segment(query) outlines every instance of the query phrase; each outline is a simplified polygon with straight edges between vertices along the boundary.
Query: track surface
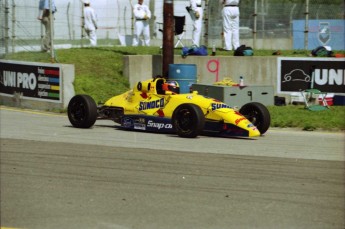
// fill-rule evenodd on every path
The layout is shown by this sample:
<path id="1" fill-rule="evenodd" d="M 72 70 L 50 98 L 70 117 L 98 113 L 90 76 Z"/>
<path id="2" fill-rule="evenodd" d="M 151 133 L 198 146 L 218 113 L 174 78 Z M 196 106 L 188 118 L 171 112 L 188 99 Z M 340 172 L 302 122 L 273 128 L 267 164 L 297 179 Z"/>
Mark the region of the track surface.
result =
<path id="1" fill-rule="evenodd" d="M 104 228 L 127 229 L 184 228 L 188 229 L 247 228 L 345 228 L 344 216 L 345 214 L 344 133 L 336 133 L 289 131 L 272 129 L 263 137 L 252 139 L 201 137 L 194 139 L 184 139 L 171 135 L 145 133 L 117 130 L 111 121 L 99 121 L 93 129 L 82 130 L 71 127 L 66 116 L 32 111 L 28 111 L 1 107 L 0 114 L 1 138 L 1 226 L 21 228 Z"/>

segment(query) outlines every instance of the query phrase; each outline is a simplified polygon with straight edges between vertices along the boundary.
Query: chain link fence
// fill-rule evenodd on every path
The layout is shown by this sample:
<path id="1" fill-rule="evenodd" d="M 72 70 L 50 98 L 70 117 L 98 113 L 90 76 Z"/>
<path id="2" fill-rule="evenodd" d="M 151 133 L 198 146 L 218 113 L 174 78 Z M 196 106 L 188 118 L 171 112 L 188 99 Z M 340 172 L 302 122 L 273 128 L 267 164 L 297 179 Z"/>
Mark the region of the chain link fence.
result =
<path id="1" fill-rule="evenodd" d="M 240 35 L 241 43 L 259 49 L 309 49 L 322 45 L 331 45 L 340 50 L 344 50 L 345 25 L 344 14 L 344 0 L 240 0 Z M 0 16 L 1 26 L 0 31 L 1 41 L 0 56 L 11 52 L 26 51 L 39 51 L 44 30 L 38 18 L 38 0 L 0 0 Z M 91 0 L 91 5 L 97 13 L 99 27 L 97 31 L 98 45 L 130 45 L 133 31 L 133 17 L 131 4 L 135 4 L 137 0 Z M 88 40 L 85 36 L 82 28 L 83 8 L 82 0 L 55 0 L 58 12 L 54 14 L 54 48 L 84 47 L 88 45 Z M 204 0 L 202 3 L 204 7 L 204 19 L 202 43 L 209 47 L 213 44 L 221 48 L 223 44 L 221 10 L 222 6 L 219 0 Z M 145 4 L 149 5 L 153 16 L 150 23 L 152 46 L 162 46 L 162 34 L 157 25 L 163 22 L 163 0 L 146 0 Z M 186 26 L 185 45 L 191 45 L 191 40 L 193 27 L 191 19 L 188 15 L 185 7 L 189 5 L 189 0 L 174 0 L 174 15 L 186 15 Z"/>

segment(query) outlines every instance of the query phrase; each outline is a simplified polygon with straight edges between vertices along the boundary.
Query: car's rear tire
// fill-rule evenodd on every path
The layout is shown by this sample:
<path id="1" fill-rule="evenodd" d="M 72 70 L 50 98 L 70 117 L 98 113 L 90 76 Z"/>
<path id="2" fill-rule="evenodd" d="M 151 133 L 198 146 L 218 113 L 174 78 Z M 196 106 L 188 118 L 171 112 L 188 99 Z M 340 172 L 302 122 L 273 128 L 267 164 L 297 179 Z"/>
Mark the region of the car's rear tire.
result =
<path id="1" fill-rule="evenodd" d="M 263 104 L 256 102 L 251 102 L 253 103 L 248 103 L 241 107 L 240 111 L 239 112 L 243 115 L 251 122 L 257 127 L 261 134 L 263 134 L 267 131 L 270 126 L 271 119 L 270 114 L 268 110 Z"/>
<path id="2" fill-rule="evenodd" d="M 177 107 L 174 111 L 172 117 L 172 123 L 175 130 L 178 136 L 186 138 L 194 138 L 198 136 L 203 130 L 205 123 L 205 117 L 201 109 L 197 105 L 186 103 L 187 104 L 182 104 Z"/>
<path id="3" fill-rule="evenodd" d="M 68 105 L 68 117 L 70 122 L 74 127 L 81 128 L 89 128 L 94 125 L 98 115 L 97 110 L 97 106 L 95 102 L 90 96 L 86 95 L 75 95 L 70 101 Z"/>

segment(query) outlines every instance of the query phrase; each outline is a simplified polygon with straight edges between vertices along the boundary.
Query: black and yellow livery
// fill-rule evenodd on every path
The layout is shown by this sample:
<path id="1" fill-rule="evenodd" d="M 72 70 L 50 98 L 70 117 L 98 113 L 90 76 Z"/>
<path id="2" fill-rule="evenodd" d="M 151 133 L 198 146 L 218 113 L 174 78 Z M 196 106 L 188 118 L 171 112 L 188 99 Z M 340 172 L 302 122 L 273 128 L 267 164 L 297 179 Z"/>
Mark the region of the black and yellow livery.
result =
<path id="1" fill-rule="evenodd" d="M 112 120 L 117 123 L 123 128 L 144 131 L 150 131 L 166 133 L 175 133 L 182 137 L 192 138 L 202 134 L 214 134 L 224 136 L 256 137 L 265 133 L 268 129 L 270 125 L 270 115 L 267 109 L 264 105 L 255 102 L 246 104 L 238 110 L 227 105 L 215 99 L 199 95 L 197 91 L 185 94 L 179 94 L 174 90 L 170 88 L 166 79 L 162 78 L 156 78 L 140 82 L 131 90 L 111 98 L 102 105 L 98 106 L 90 96 L 86 95 L 77 95 L 72 98 L 68 106 L 68 116 L 71 123 L 74 127 L 81 128 L 89 128 L 94 125 L 97 119 L 107 119 Z"/>

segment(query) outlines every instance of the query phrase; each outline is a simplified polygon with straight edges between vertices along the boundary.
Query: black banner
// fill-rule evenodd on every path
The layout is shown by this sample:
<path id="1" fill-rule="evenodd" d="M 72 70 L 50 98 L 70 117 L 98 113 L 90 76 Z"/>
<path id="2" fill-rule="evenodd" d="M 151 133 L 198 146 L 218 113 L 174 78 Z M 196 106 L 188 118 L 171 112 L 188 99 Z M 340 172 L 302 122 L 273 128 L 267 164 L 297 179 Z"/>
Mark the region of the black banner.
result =
<path id="1" fill-rule="evenodd" d="M 33 65 L 12 63 L 4 62 L 0 62 L 0 93 L 3 94 L 13 95 L 15 93 L 20 93 L 22 97 L 27 97 L 53 101 L 61 101 L 61 88 L 62 84 L 60 74 L 60 67 Z"/>
<path id="2" fill-rule="evenodd" d="M 278 92 L 297 92 L 302 90 L 314 88 L 319 90 L 323 92 L 334 93 L 345 93 L 345 59 L 328 58 L 278 58 Z"/>

